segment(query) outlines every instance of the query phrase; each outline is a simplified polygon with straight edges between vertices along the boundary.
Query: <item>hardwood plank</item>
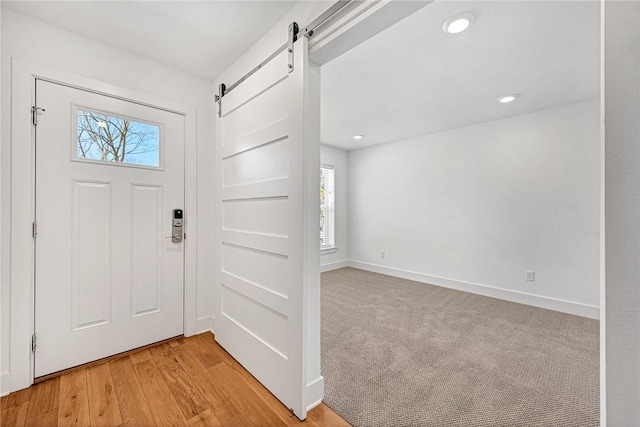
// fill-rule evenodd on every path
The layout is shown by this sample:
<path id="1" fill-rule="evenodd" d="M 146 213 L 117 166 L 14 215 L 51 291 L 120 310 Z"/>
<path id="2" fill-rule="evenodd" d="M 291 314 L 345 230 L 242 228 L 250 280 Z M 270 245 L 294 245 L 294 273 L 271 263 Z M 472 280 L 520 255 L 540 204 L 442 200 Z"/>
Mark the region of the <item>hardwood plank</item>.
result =
<path id="1" fill-rule="evenodd" d="M 300 420 L 289 411 L 284 404 L 277 399 L 272 393 L 238 363 L 236 363 L 230 366 L 230 367 L 239 377 L 266 405 L 287 425 L 294 425 L 300 423 Z"/>
<path id="2" fill-rule="evenodd" d="M 218 382 L 211 378 L 211 375 L 205 368 L 200 375 L 192 380 L 200 392 L 205 398 L 209 404 L 215 415 L 222 425 L 226 427 L 245 426 L 249 427 L 254 425 L 248 417 L 243 413 L 238 404 L 234 401 L 225 387 L 220 385 Z M 202 363 L 194 356 L 190 356 L 195 359 L 197 363 Z"/>
<path id="3" fill-rule="evenodd" d="M 153 359 L 165 378 L 171 392 L 186 419 L 189 419 L 205 411 L 208 407 L 206 401 L 189 377 L 182 368 L 173 353 L 169 344 L 155 347 L 150 350 Z"/>
<path id="4" fill-rule="evenodd" d="M 174 347 L 178 347 L 184 344 L 184 338 L 182 338 L 172 341 L 170 341 L 169 344 L 172 348 Z"/>
<path id="5" fill-rule="evenodd" d="M 200 414 L 195 416 L 188 420 L 189 427 L 222 427 L 222 425 L 213 412 L 209 407 L 208 409 Z"/>
<path id="6" fill-rule="evenodd" d="M 60 401 L 57 422 L 58 426 L 90 426 L 87 379 L 85 370 L 79 370 L 64 375 L 60 377 Z"/>
<path id="7" fill-rule="evenodd" d="M 151 360 L 151 355 L 148 349 L 146 349 L 130 354 L 129 356 L 131 363 L 135 364 L 147 360 Z"/>
<path id="8" fill-rule="evenodd" d="M 1 408 L 3 409 L 8 408 L 12 406 L 19 405 L 29 401 L 32 391 L 32 387 L 30 387 L 25 389 L 10 393 L 9 395 L 1 398 Z"/>
<path id="9" fill-rule="evenodd" d="M 287 425 L 294 425 L 300 423 L 300 420 L 289 412 L 285 405 L 281 402 L 253 376 L 245 369 L 214 340 L 213 334 L 209 333 L 203 333 L 198 336 L 207 347 L 216 354 L 230 367 L 236 372 L 243 382 L 248 385 L 255 394 L 266 403 L 271 410 Z"/>
<path id="10" fill-rule="evenodd" d="M 60 384 L 59 377 L 32 386 L 32 389 L 29 401 L 29 410 L 28 408 L 27 418 L 33 418 L 41 414 L 45 414 L 57 409 L 59 405 L 59 386 Z"/>
<path id="11" fill-rule="evenodd" d="M 209 332 L 205 332 L 194 337 L 200 340 L 199 343 L 203 345 L 203 347 L 211 352 L 219 359 L 230 366 L 235 366 L 233 365 L 241 366 L 238 362 L 217 343 L 213 334 Z"/>
<path id="12" fill-rule="evenodd" d="M 331 427 L 350 427 L 350 425 L 331 409 L 324 404 L 321 404 L 308 413 L 307 420 L 313 421 L 322 426 Z"/>
<path id="13" fill-rule="evenodd" d="M 162 375 L 155 364 L 151 360 L 147 360 L 134 365 L 137 376 L 156 423 L 159 426 L 167 426 L 186 425 L 186 421 L 183 417 L 181 410 L 174 399 L 168 386 Z"/>
<path id="14" fill-rule="evenodd" d="M 304 425 L 308 427 L 324 427 L 314 421 L 311 420 L 307 417 L 304 421 L 300 421 L 297 417 L 294 416 L 294 418 L 296 418 L 297 422 L 296 426 L 297 425 Z"/>
<path id="15" fill-rule="evenodd" d="M 20 427 L 24 426 L 26 422 L 28 409 L 29 405 L 29 401 L 24 401 L 24 402 L 4 408 L 1 410 L 0 425 L 3 427 Z"/>
<path id="16" fill-rule="evenodd" d="M 86 371 L 87 377 L 90 415 L 91 424 L 98 426 L 116 426 L 122 423 L 120 412 L 108 363 L 102 363 L 102 364 L 89 367 Z"/>
<path id="17" fill-rule="evenodd" d="M 215 386 L 208 378 L 208 374 L 207 370 L 191 349 L 197 345 L 193 342 L 196 337 L 192 337 L 185 340 L 185 345 L 172 348 L 172 352 L 184 370 L 190 377 L 202 395 L 206 400 L 214 411 L 216 417 L 223 426 L 249 426 L 253 425 L 249 419 L 242 412 L 237 404 L 233 402 L 225 390 Z"/>
<path id="18" fill-rule="evenodd" d="M 155 426 L 156 424 L 137 377 L 134 367 L 130 358 L 123 358 L 118 360 L 112 361 L 109 365 L 115 389 L 121 416 L 123 426 Z"/>
<path id="19" fill-rule="evenodd" d="M 213 351 L 210 346 L 207 345 L 206 338 L 203 338 L 203 335 L 207 335 L 206 333 L 199 335 L 193 337 L 188 341 L 191 349 L 195 355 L 206 368 L 214 366 L 222 362 L 223 361 L 216 352 Z M 213 335 L 208 334 L 210 338 Z"/>
<path id="20" fill-rule="evenodd" d="M 206 372 L 206 368 L 195 355 L 192 350 L 190 341 L 187 341 L 187 344 L 176 347 L 172 347 L 172 352 L 177 361 L 179 362 L 183 369 L 191 378 L 196 379 L 202 376 L 203 372 Z"/>
<path id="21" fill-rule="evenodd" d="M 266 427 L 277 426 L 285 426 L 288 424 L 275 414 L 275 412 L 253 392 L 227 364 L 219 364 L 208 369 L 210 377 L 216 381 L 222 386 L 226 387 L 232 396 L 233 400 L 239 403 L 241 409 L 253 423 L 256 426 L 262 426 Z"/>
<path id="22" fill-rule="evenodd" d="M 124 357 L 128 357 L 132 354 L 140 352 L 146 349 L 182 338 L 183 335 L 178 336 L 140 347 L 100 359 L 67 369 L 50 374 L 35 378 L 33 383 L 36 384 L 75 371 L 85 369 L 97 365 L 110 362 Z"/>
<path id="23" fill-rule="evenodd" d="M 27 418 L 25 426 L 28 427 L 53 427 L 57 426 L 58 416 L 58 408 L 56 408 L 47 412 L 41 413 L 33 417 Z"/>

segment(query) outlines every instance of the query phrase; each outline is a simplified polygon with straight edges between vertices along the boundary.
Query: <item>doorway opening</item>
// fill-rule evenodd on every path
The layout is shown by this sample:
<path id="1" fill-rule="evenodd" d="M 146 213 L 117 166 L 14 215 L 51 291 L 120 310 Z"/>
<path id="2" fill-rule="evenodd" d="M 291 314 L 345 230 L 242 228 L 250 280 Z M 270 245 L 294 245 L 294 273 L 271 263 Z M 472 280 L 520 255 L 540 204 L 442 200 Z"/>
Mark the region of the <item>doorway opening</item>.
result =
<path id="1" fill-rule="evenodd" d="M 594 2 L 447 2 L 435 1 L 321 67 L 322 109 L 321 165 L 334 166 L 333 225 L 321 223 L 321 232 L 335 230 L 334 246 L 321 251 L 322 279 L 322 370 L 325 381 L 325 403 L 353 425 L 426 425 L 446 418 L 451 425 L 492 425 L 522 422 L 539 425 L 599 425 L 600 156 L 600 3 Z M 331 218 L 327 203 L 322 218 Z"/>

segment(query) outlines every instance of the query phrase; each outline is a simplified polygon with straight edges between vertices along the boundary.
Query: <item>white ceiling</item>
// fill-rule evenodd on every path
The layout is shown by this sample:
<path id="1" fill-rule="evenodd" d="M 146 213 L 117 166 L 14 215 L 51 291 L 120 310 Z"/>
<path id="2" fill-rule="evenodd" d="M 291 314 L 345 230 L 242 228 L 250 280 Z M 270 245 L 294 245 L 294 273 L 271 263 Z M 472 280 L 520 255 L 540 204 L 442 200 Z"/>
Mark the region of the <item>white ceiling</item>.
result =
<path id="1" fill-rule="evenodd" d="M 598 1 L 436 1 L 322 67 L 322 142 L 346 149 L 353 149 L 498 119 L 599 97 L 600 75 L 600 6 Z M 296 1 L 1 1 L 3 7 L 211 81 L 230 65 L 295 5 Z M 443 21 L 463 11 L 471 11 L 476 17 L 474 24 L 464 33 L 449 35 L 442 31 Z M 496 102 L 497 96 L 517 92 L 522 95 L 515 103 L 503 105 Z M 354 141 L 353 134 L 364 134 L 364 140 Z"/>
<path id="2" fill-rule="evenodd" d="M 213 80 L 261 37 L 295 5 L 296 1 L 1 1 L 3 7 L 112 46 L 206 79 Z"/>
<path id="3" fill-rule="evenodd" d="M 599 97 L 600 74 L 600 2 L 572 1 L 495 1 L 436 1 L 322 67 L 322 142 L 345 149 L 354 149 L 484 122 Z M 450 16 L 470 10 L 475 16 L 475 23 L 466 31 L 452 36 L 443 32 L 442 25 Z M 518 92 L 522 97 L 510 104 L 498 104 L 497 96 Z M 364 140 L 352 140 L 353 134 L 364 134 Z"/>

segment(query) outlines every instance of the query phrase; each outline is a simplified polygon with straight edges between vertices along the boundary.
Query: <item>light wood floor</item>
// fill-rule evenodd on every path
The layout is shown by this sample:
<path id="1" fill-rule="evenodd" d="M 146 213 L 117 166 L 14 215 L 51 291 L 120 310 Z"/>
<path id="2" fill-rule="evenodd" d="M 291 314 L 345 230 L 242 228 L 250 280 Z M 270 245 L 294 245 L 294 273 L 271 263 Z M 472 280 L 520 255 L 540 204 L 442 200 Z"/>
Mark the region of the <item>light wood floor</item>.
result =
<path id="1" fill-rule="evenodd" d="M 1 426 L 134 426 L 138 427 L 153 426 L 284 426 L 299 424 L 314 426 L 350 426 L 324 404 L 311 411 L 304 423 L 292 416 L 284 406 L 217 344 L 210 332 L 163 344 L 99 364 L 66 373 L 5 397 L 1 401 Z"/>

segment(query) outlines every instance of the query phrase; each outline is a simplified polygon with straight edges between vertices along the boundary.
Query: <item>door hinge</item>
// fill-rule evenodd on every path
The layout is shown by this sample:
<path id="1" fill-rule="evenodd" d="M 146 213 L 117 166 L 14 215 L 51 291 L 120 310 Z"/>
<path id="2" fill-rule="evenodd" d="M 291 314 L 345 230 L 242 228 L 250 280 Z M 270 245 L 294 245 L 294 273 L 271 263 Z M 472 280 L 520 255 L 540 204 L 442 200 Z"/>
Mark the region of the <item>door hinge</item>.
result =
<path id="1" fill-rule="evenodd" d="M 32 337 L 32 342 L 31 346 L 32 348 L 32 352 L 34 352 L 36 351 L 37 343 L 37 339 L 36 334 L 33 334 Z"/>
<path id="2" fill-rule="evenodd" d="M 219 93 L 214 96 L 215 103 L 219 104 L 218 105 L 218 117 L 222 117 L 222 99 L 225 94 L 226 89 L 226 85 L 222 83 L 221 83 L 218 88 L 218 92 Z"/>
<path id="3" fill-rule="evenodd" d="M 299 30 L 298 24 L 296 22 L 292 22 L 288 28 L 288 44 L 287 48 L 288 56 L 288 70 L 290 74 L 294 69 L 294 44 L 297 39 L 297 37 Z"/>
<path id="4" fill-rule="evenodd" d="M 43 108 L 32 106 L 31 109 L 32 119 L 32 123 L 33 125 L 37 125 L 39 111 L 45 112 L 46 110 Z"/>
<path id="5" fill-rule="evenodd" d="M 34 221 L 32 224 L 32 237 L 35 238 L 36 238 L 38 233 L 37 228 L 37 222 Z"/>

